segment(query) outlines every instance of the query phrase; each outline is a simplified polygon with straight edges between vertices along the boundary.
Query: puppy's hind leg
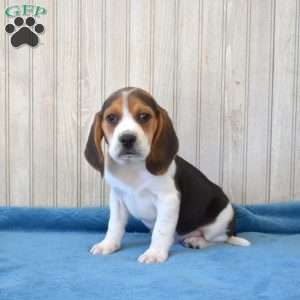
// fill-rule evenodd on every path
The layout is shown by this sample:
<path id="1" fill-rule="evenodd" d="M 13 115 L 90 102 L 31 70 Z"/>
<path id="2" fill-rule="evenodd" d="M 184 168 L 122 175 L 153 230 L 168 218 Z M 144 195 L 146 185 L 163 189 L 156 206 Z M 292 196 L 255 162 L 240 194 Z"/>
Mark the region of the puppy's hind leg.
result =
<path id="1" fill-rule="evenodd" d="M 233 235 L 233 230 L 229 230 L 230 223 L 233 221 L 234 215 L 233 209 L 231 204 L 229 203 L 218 216 L 215 221 L 215 222 L 202 228 L 203 234 L 205 239 L 210 242 L 225 242 L 229 244 L 241 246 L 249 246 L 250 242 L 243 238 L 237 237 Z"/>
<path id="2" fill-rule="evenodd" d="M 220 233 L 222 234 L 212 237 L 207 237 L 206 235 L 206 242 L 210 244 L 217 243 L 227 243 L 232 245 L 241 246 L 249 246 L 251 243 L 247 240 L 243 238 L 235 236 L 229 236 L 225 233 Z"/>
<path id="3" fill-rule="evenodd" d="M 197 249 L 202 249 L 206 248 L 211 245 L 215 243 L 211 242 L 209 242 L 204 239 L 204 237 L 196 236 L 191 236 L 183 239 L 182 242 L 183 246 L 190 248 Z"/>
<path id="4" fill-rule="evenodd" d="M 239 246 L 249 246 L 251 245 L 250 241 L 247 240 L 243 238 L 235 236 L 231 236 L 225 241 L 229 244 Z"/>

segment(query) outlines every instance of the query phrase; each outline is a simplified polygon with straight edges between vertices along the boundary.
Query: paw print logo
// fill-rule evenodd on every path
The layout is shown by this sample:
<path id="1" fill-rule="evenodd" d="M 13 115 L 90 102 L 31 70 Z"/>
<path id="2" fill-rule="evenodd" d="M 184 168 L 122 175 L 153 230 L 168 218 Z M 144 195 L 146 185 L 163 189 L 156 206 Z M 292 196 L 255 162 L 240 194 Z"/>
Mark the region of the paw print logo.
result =
<path id="1" fill-rule="evenodd" d="M 32 47 L 33 47 L 37 46 L 39 42 L 39 38 L 38 35 L 44 32 L 44 26 L 41 24 L 34 24 L 36 23 L 34 18 L 30 17 L 26 18 L 26 22 L 25 20 L 26 26 L 24 23 L 24 19 L 21 17 L 17 17 L 13 20 L 15 25 L 11 24 L 7 24 L 5 28 L 5 31 L 10 34 L 12 34 L 11 38 L 11 42 L 12 46 L 17 47 L 22 46 L 20 45 L 26 44 Z"/>

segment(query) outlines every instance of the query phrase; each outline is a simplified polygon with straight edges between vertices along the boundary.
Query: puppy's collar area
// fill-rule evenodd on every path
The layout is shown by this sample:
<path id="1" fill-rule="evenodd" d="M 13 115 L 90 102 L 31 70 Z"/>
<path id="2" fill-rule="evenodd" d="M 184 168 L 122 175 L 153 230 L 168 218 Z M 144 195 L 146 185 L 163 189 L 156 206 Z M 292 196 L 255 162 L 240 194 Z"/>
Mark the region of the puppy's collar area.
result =
<path id="1" fill-rule="evenodd" d="M 137 174 L 138 172 L 142 170 L 146 170 L 145 163 L 145 159 L 143 159 L 137 160 L 137 159 L 129 161 L 125 160 L 125 159 L 117 161 L 113 158 L 107 153 L 106 157 L 105 158 L 105 169 L 107 169 L 107 171 L 112 171 L 112 173 L 121 171 L 127 173 L 128 175 L 132 172 Z M 130 158 L 130 154 L 128 154 L 128 158 Z"/>

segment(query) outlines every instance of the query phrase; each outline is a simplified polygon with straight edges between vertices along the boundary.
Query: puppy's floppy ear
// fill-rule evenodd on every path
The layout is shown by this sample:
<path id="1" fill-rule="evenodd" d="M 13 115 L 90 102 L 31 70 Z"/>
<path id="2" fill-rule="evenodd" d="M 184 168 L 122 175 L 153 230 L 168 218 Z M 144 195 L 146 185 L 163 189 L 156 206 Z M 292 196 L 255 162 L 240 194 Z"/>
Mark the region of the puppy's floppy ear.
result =
<path id="1" fill-rule="evenodd" d="M 95 115 L 94 121 L 91 127 L 88 139 L 85 150 L 85 156 L 90 165 L 96 169 L 96 170 L 100 171 L 102 176 L 103 176 L 104 170 L 104 159 L 103 152 L 101 148 L 101 141 L 104 135 L 101 124 L 102 122 L 102 114 L 103 113 L 99 112 Z"/>
<path id="2" fill-rule="evenodd" d="M 158 120 L 158 125 L 152 143 L 151 147 L 151 151 L 149 155 L 146 160 L 146 166 L 149 172 L 155 175 L 160 175 L 166 172 L 171 163 L 175 156 L 178 151 L 178 139 L 175 132 L 172 122 L 167 113 L 163 108 L 159 107 Z"/>

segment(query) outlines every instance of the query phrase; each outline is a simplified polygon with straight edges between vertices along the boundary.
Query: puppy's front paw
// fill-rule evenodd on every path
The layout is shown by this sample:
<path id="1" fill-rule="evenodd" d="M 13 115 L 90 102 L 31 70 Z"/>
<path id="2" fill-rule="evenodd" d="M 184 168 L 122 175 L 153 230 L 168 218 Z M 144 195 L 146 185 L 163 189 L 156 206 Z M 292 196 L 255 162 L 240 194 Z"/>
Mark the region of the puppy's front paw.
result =
<path id="1" fill-rule="evenodd" d="M 167 260 L 168 256 L 168 254 L 167 252 L 149 248 L 149 249 L 145 251 L 142 255 L 139 256 L 138 261 L 141 263 L 161 263 Z"/>
<path id="2" fill-rule="evenodd" d="M 101 242 L 96 244 L 90 249 L 90 253 L 94 255 L 107 255 L 112 253 L 116 251 L 120 248 L 120 245 L 117 244 L 109 241 L 103 241 Z"/>

